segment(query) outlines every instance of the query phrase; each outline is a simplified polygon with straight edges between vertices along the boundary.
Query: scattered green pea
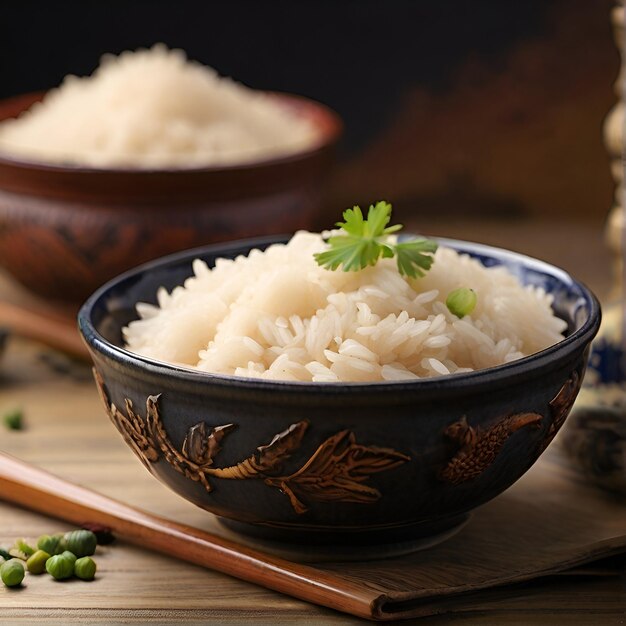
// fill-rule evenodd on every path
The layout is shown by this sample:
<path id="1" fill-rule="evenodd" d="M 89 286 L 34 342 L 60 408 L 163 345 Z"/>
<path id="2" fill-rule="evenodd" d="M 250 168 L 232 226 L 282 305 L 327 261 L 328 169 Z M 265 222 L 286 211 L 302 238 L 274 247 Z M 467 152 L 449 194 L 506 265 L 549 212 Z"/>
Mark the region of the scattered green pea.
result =
<path id="1" fill-rule="evenodd" d="M 477 296 L 473 289 L 462 287 L 449 292 L 446 301 L 446 305 L 449 311 L 454 315 L 461 318 L 472 313 L 477 303 Z"/>
<path id="2" fill-rule="evenodd" d="M 59 542 L 57 548 L 56 554 L 60 554 L 67 550 L 68 548 L 66 539 L 64 534 L 62 533 L 57 533 L 59 534 L 55 535 L 59 537 Z"/>
<path id="3" fill-rule="evenodd" d="M 54 535 L 43 535 L 38 538 L 37 543 L 37 548 L 46 552 L 51 555 L 57 555 L 64 551 L 65 547 L 65 542 L 63 534 L 56 534 Z"/>
<path id="4" fill-rule="evenodd" d="M 78 557 L 90 556 L 94 554 L 97 546 L 97 540 L 96 536 L 93 532 L 86 530 L 74 530 L 65 534 L 66 548 Z"/>
<path id="5" fill-rule="evenodd" d="M 4 560 L 0 569 L 0 577 L 3 583 L 8 586 L 16 586 L 21 584 L 25 574 L 25 567 L 30 574 L 37 575 L 46 571 L 57 580 L 63 580 L 75 576 L 83 580 L 93 580 L 97 568 L 95 562 L 89 557 L 95 552 L 97 544 L 97 536 L 90 530 L 81 529 L 53 535 L 43 535 L 38 538 L 36 548 L 32 547 L 26 539 L 18 539 L 12 547 L 8 550 L 0 548 L 0 562 Z M 20 561 L 26 561 L 25 565 Z"/>
<path id="6" fill-rule="evenodd" d="M 96 572 L 97 567 L 95 562 L 89 557 L 83 557 L 78 559 L 74 565 L 74 572 L 75 576 L 81 579 L 86 581 L 93 580 Z"/>
<path id="7" fill-rule="evenodd" d="M 30 557 L 37 550 L 31 546 L 23 539 L 18 539 L 15 543 L 14 547 L 22 553 L 28 557 Z"/>
<path id="8" fill-rule="evenodd" d="M 25 572 L 23 564 L 18 560 L 12 560 L 4 562 L 0 567 L 0 578 L 7 587 L 14 587 L 20 585 L 24 578 Z"/>
<path id="9" fill-rule="evenodd" d="M 28 559 L 28 555 L 20 550 L 20 549 L 14 546 L 9 549 L 9 552 L 10 558 L 13 558 L 25 561 Z"/>
<path id="10" fill-rule="evenodd" d="M 5 427 L 11 430 L 22 430 L 24 426 L 23 419 L 23 413 L 21 409 L 15 409 L 8 412 L 3 415 L 3 420 Z"/>
<path id="11" fill-rule="evenodd" d="M 27 568 L 30 573 L 37 575 L 42 574 L 45 570 L 46 561 L 52 556 L 46 552 L 42 550 L 37 550 L 34 554 L 29 557 L 26 563 Z"/>
<path id="12" fill-rule="evenodd" d="M 46 562 L 46 570 L 51 576 L 57 580 L 63 580 L 71 577 L 74 572 L 74 561 L 62 554 L 51 556 Z"/>

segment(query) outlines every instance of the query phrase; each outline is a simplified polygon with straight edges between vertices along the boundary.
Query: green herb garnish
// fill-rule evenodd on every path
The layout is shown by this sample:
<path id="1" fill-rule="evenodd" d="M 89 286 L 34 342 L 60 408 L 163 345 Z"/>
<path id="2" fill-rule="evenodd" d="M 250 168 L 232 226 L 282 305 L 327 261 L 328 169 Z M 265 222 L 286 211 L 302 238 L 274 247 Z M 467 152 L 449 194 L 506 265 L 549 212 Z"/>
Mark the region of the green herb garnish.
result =
<path id="1" fill-rule="evenodd" d="M 473 312 L 477 302 L 477 296 L 473 289 L 461 287 L 449 293 L 446 299 L 446 305 L 450 312 L 460 318 Z"/>
<path id="2" fill-rule="evenodd" d="M 367 220 L 358 205 L 343 212 L 344 221 L 335 224 L 345 232 L 328 238 L 329 249 L 314 256 L 318 264 L 326 269 L 335 270 L 341 266 L 344 271 L 357 271 L 376 264 L 380 258 L 391 258 L 395 256 L 400 274 L 413 278 L 420 277 L 431 267 L 434 261 L 433 255 L 438 246 L 436 242 L 423 238 L 394 243 L 389 241 L 388 236 L 402 229 L 402 225 L 387 226 L 391 217 L 392 205 L 384 201 L 369 206 Z"/>
<path id="3" fill-rule="evenodd" d="M 23 422 L 23 412 L 19 409 L 15 409 L 3 415 L 3 420 L 4 424 L 8 429 L 13 430 L 22 430 L 24 425 Z"/>

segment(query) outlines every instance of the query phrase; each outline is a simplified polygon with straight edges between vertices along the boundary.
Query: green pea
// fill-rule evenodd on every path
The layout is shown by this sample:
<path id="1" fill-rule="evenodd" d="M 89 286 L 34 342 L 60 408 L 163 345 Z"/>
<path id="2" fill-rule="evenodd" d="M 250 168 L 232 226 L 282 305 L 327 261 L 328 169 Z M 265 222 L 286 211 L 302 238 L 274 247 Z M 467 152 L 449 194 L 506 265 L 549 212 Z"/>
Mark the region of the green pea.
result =
<path id="1" fill-rule="evenodd" d="M 42 550 L 37 550 L 34 554 L 29 557 L 26 563 L 27 568 L 30 573 L 37 575 L 42 574 L 45 570 L 46 561 L 50 558 L 50 554 Z"/>
<path id="2" fill-rule="evenodd" d="M 10 560 L 12 558 L 8 551 L 2 548 L 0 548 L 0 558 L 4 559 L 6 561 Z"/>
<path id="3" fill-rule="evenodd" d="M 92 532 L 87 530 L 74 530 L 65 534 L 66 548 L 80 558 L 93 555 L 96 549 L 97 543 L 96 535 Z"/>
<path id="4" fill-rule="evenodd" d="M 37 543 L 37 548 L 46 552 L 51 555 L 56 555 L 61 553 L 65 549 L 62 543 L 63 535 L 56 534 L 58 535 L 43 535 L 38 538 Z"/>
<path id="5" fill-rule="evenodd" d="M 11 430 L 23 430 L 23 413 L 21 409 L 15 409 L 3 415 L 3 420 L 6 427 Z"/>
<path id="6" fill-rule="evenodd" d="M 67 550 L 63 552 L 60 555 L 66 558 L 72 562 L 74 565 L 78 557 L 73 553 Z"/>
<path id="7" fill-rule="evenodd" d="M 25 575 L 24 565 L 18 560 L 11 560 L 4 563 L 0 566 L 0 578 L 7 587 L 14 587 L 21 584 Z"/>
<path id="8" fill-rule="evenodd" d="M 95 562 L 89 557 L 83 557 L 78 559 L 74 565 L 74 572 L 75 576 L 83 580 L 93 580 L 96 572 L 97 567 Z"/>
<path id="9" fill-rule="evenodd" d="M 61 554 L 59 555 L 51 556 L 46 562 L 46 570 L 51 576 L 57 580 L 61 580 L 69 578 L 73 575 L 74 569 L 74 561 Z"/>
<path id="10" fill-rule="evenodd" d="M 36 549 L 31 546 L 23 539 L 17 539 L 14 547 L 27 557 L 29 557 L 33 555 Z"/>
<path id="11" fill-rule="evenodd" d="M 15 547 L 11 547 L 9 551 L 10 558 L 15 558 L 20 560 L 25 561 L 27 560 L 28 556 Z"/>
<path id="12" fill-rule="evenodd" d="M 446 301 L 446 305 L 449 311 L 454 315 L 461 318 L 472 313 L 477 303 L 477 296 L 473 289 L 462 287 L 449 292 Z"/>

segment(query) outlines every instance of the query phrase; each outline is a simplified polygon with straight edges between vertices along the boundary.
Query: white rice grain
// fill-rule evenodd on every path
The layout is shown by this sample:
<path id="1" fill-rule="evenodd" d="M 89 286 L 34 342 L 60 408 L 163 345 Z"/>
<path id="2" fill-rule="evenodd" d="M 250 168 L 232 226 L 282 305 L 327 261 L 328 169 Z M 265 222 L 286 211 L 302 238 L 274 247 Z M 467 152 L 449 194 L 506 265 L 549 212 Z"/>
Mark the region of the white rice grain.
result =
<path id="1" fill-rule="evenodd" d="M 252 89 L 221 76 L 213 69 L 188 60 L 182 50 L 169 50 L 161 43 L 150 49 L 124 52 L 118 56 L 105 55 L 93 75 L 86 77 L 67 76 L 61 86 L 48 92 L 41 103 L 37 103 L 16 119 L 9 119 L 0 123 L 0 152 L 51 163 L 71 163 L 105 168 L 114 167 L 148 168 L 218 166 L 282 156 L 309 148 L 316 140 L 318 133 L 312 123 L 275 97 Z"/>
<path id="2" fill-rule="evenodd" d="M 560 340 L 567 324 L 553 314 L 551 307 L 552 298 L 542 290 L 524 286 L 502 267 L 485 268 L 477 261 L 440 246 L 432 268 L 423 278 L 409 279 L 399 275 L 393 259 L 385 259 L 359 272 L 328 271 L 318 266 L 312 255 L 327 246 L 319 234 L 298 232 L 287 245 L 276 244 L 261 252 L 256 250 L 233 261 L 218 259 L 214 270 L 198 259 L 193 264 L 194 275 L 170 293 L 161 288 L 156 295 L 158 305 L 137 303 L 138 319 L 123 330 L 128 349 L 154 359 L 223 374 L 264 379 L 321 382 L 364 382 L 404 380 L 463 373 L 510 362 L 545 348 Z M 472 314 L 460 319 L 449 312 L 444 302 L 448 293 L 461 286 L 470 286 L 477 293 L 477 305 Z"/>

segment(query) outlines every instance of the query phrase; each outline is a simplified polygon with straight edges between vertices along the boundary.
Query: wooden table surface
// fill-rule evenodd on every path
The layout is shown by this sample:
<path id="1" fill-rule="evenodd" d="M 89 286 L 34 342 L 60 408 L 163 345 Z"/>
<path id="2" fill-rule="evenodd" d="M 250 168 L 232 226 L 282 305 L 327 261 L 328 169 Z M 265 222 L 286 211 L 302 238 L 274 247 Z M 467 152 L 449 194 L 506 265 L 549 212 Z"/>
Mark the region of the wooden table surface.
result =
<path id="1" fill-rule="evenodd" d="M 46 576 L 27 578 L 25 587 L 14 591 L 0 585 L 0 624 L 61 624 L 171 623 L 355 624 L 363 621 L 321 608 L 209 571 L 118 542 L 109 547 L 97 549 L 98 577 L 92 584 L 75 581 L 59 583 Z M 12 338 L 0 363 L 0 413 L 17 406 L 24 408 L 26 430 L 12 433 L 0 427 L 0 449 L 66 478 L 158 514 L 200 527 L 208 527 L 209 514 L 186 502 L 155 481 L 130 452 L 104 414 L 87 368 L 66 367 L 67 360 L 28 342 Z M 606 576 L 600 571 L 550 579 L 515 587 L 506 598 L 491 602 L 480 598 L 469 612 L 418 620 L 422 625 L 465 624 L 469 625 L 518 624 L 558 625 L 626 624 L 626 575 Z M 569 224 L 566 228 L 555 223 L 509 225 L 466 222 L 449 225 L 428 223 L 423 231 L 494 243 L 554 261 L 579 276 L 604 296 L 610 288 L 609 256 L 603 245 L 601 231 L 586 224 Z M 46 517 L 0 502 L 0 545 L 10 544 L 17 537 L 31 537 L 67 529 L 67 525 Z M 13 296 L 18 292 L 9 280 L 0 279 L 0 297 Z"/>

